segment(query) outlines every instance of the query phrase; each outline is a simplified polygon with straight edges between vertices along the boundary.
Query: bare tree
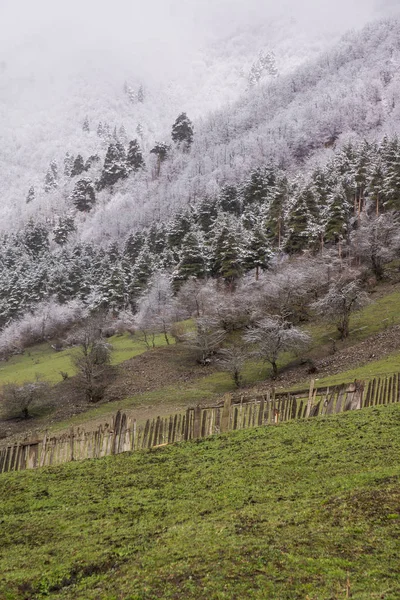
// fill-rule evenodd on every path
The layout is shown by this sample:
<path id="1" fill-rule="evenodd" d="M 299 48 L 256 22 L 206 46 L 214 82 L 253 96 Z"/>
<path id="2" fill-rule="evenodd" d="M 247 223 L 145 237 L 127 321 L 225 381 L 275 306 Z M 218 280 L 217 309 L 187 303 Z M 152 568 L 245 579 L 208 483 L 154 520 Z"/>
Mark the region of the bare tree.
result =
<path id="1" fill-rule="evenodd" d="M 248 331 L 245 337 L 245 341 L 256 346 L 253 355 L 264 361 L 271 364 L 273 372 L 273 378 L 277 378 L 278 372 L 277 362 L 282 352 L 299 350 L 307 346 L 311 339 L 309 335 L 295 327 L 291 327 L 290 323 L 277 317 L 266 317 L 256 323 L 254 327 Z"/>
<path id="2" fill-rule="evenodd" d="M 337 328 L 340 334 L 341 340 L 346 339 L 349 335 L 349 324 L 351 314 L 360 310 L 367 305 L 370 301 L 367 293 L 362 290 L 359 281 L 355 280 L 349 282 L 348 279 L 340 279 L 331 286 L 327 294 L 311 306 L 316 312 L 326 318 L 332 318 L 337 319 Z"/>
<path id="3" fill-rule="evenodd" d="M 247 354 L 241 346 L 232 346 L 232 347 L 221 349 L 219 352 L 220 358 L 218 362 L 222 369 L 230 374 L 237 388 L 241 387 L 243 383 L 243 378 L 242 373 Z"/>
<path id="4" fill-rule="evenodd" d="M 31 415 L 31 409 L 35 406 L 42 404 L 47 400 L 49 393 L 49 385 L 45 382 L 38 380 L 34 382 L 27 382 L 20 384 L 10 383 L 4 386 L 1 395 L 2 405 L 4 413 L 8 416 L 20 416 L 27 420 Z"/>
<path id="5" fill-rule="evenodd" d="M 135 318 L 136 325 L 142 336 L 142 338 L 148 348 L 155 347 L 155 333 L 163 333 L 167 345 L 171 344 L 168 335 L 176 316 L 176 309 L 170 279 L 167 275 L 160 273 L 156 273 L 152 278 L 148 289 L 142 297 L 139 303 L 140 308 Z"/>
<path id="6" fill-rule="evenodd" d="M 382 280 L 384 276 L 384 269 L 386 265 L 399 255 L 400 247 L 400 242 L 399 221 L 396 215 L 392 213 L 388 213 L 378 216 L 368 217 L 365 215 L 358 228 L 351 236 L 352 252 L 359 259 L 362 264 L 366 264 L 372 271 L 378 281 Z"/>
<path id="7" fill-rule="evenodd" d="M 266 272 L 255 287 L 255 294 L 253 301 L 256 315 L 261 318 L 266 314 L 276 316 L 295 325 L 308 319 L 309 304 L 317 299 L 322 293 L 328 289 L 328 283 L 333 271 L 334 267 L 324 262 L 310 258 L 306 260 L 294 260 L 280 268 L 278 272 Z"/>
<path id="8" fill-rule="evenodd" d="M 205 365 L 209 363 L 212 357 L 221 346 L 226 335 L 224 331 L 218 327 L 218 323 L 213 319 L 203 317 L 196 320 L 196 331 L 187 333 L 185 344 L 188 348 L 194 351 L 200 364 Z"/>
<path id="9" fill-rule="evenodd" d="M 83 392 L 88 402 L 97 402 L 103 398 L 107 386 L 112 376 L 112 370 L 110 366 L 112 346 L 103 339 L 102 328 L 103 321 L 98 318 L 93 318 L 88 320 L 82 328 L 76 335 L 79 345 L 78 353 L 74 357 L 74 363 L 77 370 L 77 374 L 75 378 L 75 386 L 79 392 Z"/>

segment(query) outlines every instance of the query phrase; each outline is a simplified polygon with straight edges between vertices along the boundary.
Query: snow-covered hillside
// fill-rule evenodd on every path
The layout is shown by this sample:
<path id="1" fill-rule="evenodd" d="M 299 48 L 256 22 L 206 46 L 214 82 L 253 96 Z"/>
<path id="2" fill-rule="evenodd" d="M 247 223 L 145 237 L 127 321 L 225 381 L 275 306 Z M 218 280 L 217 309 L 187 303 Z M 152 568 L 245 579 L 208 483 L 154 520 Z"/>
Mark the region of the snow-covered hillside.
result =
<path id="1" fill-rule="evenodd" d="M 338 37 L 338 27 L 320 27 L 311 33 L 300 19 L 281 17 L 267 18 L 256 26 L 252 23 L 238 28 L 228 34 L 213 35 L 206 45 L 189 49 L 169 71 L 162 68 L 139 69 L 137 60 L 105 47 L 87 48 L 83 53 L 81 44 L 61 54 L 52 54 L 52 48 L 38 35 L 33 34 L 18 45 L 1 47 L 0 63 L 0 182 L 1 196 L 0 221 L 2 230 L 16 230 L 31 217 L 52 218 L 65 210 L 69 193 L 68 182 L 61 184 L 57 193 L 50 196 L 43 193 L 44 177 L 51 161 L 56 161 L 61 174 L 65 153 L 80 154 L 86 157 L 97 153 L 103 159 L 106 144 L 95 134 L 99 123 L 107 123 L 111 130 L 124 126 L 129 140 L 138 137 L 137 128 L 140 123 L 141 142 L 146 155 L 156 140 L 169 137 L 172 122 L 183 109 L 194 119 L 197 131 L 207 131 L 215 117 L 208 119 L 207 115 L 214 110 L 236 113 L 237 107 L 231 108 L 241 96 L 248 103 L 249 74 L 261 51 L 274 53 L 279 76 L 284 77 L 331 45 Z M 136 93 L 141 84 L 145 91 L 144 103 L 133 102 L 126 89 Z M 129 184 L 123 193 L 124 201 L 141 190 Z M 26 205 L 26 197 L 31 185 L 36 189 L 36 202 Z M 82 132 L 82 122 L 88 116 L 91 132 Z M 115 206 L 119 208 L 120 198 L 116 193 Z M 271 77 L 267 75 L 261 79 L 260 85 Z M 112 205 L 107 205 L 107 211 L 113 212 Z M 158 202 L 164 203 L 163 194 Z"/>

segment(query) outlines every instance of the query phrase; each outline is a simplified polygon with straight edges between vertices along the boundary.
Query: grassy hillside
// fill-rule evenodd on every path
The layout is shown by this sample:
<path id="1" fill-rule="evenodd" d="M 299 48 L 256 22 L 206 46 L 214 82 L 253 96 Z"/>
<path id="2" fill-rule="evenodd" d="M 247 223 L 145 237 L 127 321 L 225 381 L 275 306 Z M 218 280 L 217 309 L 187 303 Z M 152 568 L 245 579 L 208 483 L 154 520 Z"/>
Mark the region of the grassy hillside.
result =
<path id="1" fill-rule="evenodd" d="M 203 441 L 41 470 L 0 476 L 0 513 L 2 533 L 0 540 L 0 597 L 5 600 L 51 599 L 66 600 L 236 599 L 322 600 L 347 598 L 397 600 L 400 596 L 399 560 L 400 510 L 400 406 L 394 405 L 337 416 L 230 434 Z"/>
<path id="2" fill-rule="evenodd" d="M 20 383 L 34 380 L 37 374 L 51 383 L 56 383 L 62 381 L 61 370 L 72 376 L 75 372 L 72 360 L 74 349 L 67 349 L 56 353 L 47 342 L 28 349 L 21 355 L 15 356 L 0 365 L 0 385 L 11 382 Z M 108 341 L 113 346 L 112 363 L 115 365 L 146 352 L 146 347 L 139 337 L 126 334 L 111 337 Z M 156 335 L 156 346 L 165 346 L 166 342 L 163 335 Z"/>

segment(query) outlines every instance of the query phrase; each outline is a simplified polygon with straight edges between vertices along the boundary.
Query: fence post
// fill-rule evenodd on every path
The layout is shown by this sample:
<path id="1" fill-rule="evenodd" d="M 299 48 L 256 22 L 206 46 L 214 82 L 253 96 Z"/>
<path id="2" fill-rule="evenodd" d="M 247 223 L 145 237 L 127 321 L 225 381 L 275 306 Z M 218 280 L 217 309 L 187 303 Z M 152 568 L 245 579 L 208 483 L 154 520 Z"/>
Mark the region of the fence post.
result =
<path id="1" fill-rule="evenodd" d="M 230 407 L 231 409 L 232 398 L 230 394 L 226 394 L 224 397 L 224 405 L 222 410 L 221 423 L 221 433 L 228 431 L 229 427 Z"/>
<path id="2" fill-rule="evenodd" d="M 306 418 L 309 418 L 311 410 L 313 400 L 313 396 L 315 381 L 313 378 L 310 383 L 309 394 L 306 412 Z"/>

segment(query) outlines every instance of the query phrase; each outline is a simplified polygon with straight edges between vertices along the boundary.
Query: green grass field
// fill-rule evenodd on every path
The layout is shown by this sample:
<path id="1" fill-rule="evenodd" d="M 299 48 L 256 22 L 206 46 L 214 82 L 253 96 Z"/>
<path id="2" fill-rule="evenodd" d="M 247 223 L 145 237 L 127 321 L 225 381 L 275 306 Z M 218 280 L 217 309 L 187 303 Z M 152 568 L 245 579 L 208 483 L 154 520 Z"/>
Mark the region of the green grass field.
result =
<path id="1" fill-rule="evenodd" d="M 225 435 L 198 442 L 185 443 L 164 448 L 0 476 L 0 597 L 4 600 L 148 600 L 163 599 L 336 600 L 348 598 L 398 600 L 400 596 L 400 404 Z"/>
<path id="2" fill-rule="evenodd" d="M 26 350 L 23 355 L 14 356 L 6 362 L 0 363 L 0 385 L 12 382 L 18 383 L 35 380 L 37 374 L 50 383 L 57 383 L 62 380 L 61 371 L 65 372 L 72 376 L 75 371 L 71 360 L 75 349 L 69 349 L 56 353 L 47 342 L 33 347 Z M 146 346 L 138 337 L 125 334 L 111 337 L 108 341 L 113 347 L 112 364 L 117 365 L 146 351 Z M 163 335 L 156 335 L 156 347 L 167 346 Z M 171 337 L 171 345 L 174 342 Z"/>

